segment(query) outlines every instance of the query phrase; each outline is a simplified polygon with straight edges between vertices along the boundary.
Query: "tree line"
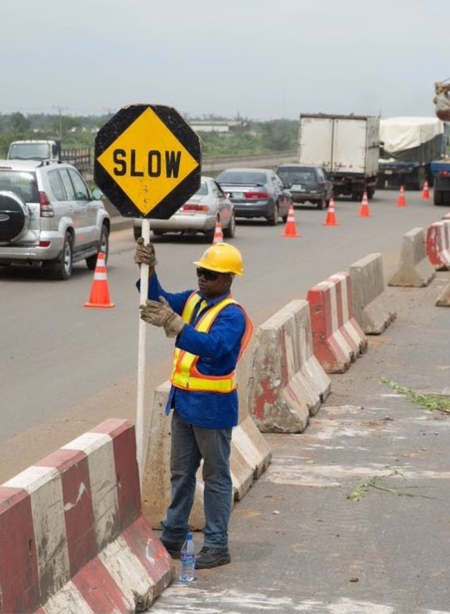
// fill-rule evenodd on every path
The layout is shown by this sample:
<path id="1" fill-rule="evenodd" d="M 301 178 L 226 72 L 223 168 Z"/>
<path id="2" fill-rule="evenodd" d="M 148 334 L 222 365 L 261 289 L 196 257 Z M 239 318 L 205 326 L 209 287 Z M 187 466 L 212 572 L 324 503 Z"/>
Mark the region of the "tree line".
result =
<path id="1" fill-rule="evenodd" d="M 25 115 L 19 112 L 9 114 L 0 114 L 0 158 L 5 158 L 9 145 L 13 140 L 36 139 L 60 139 L 63 148 L 75 148 L 94 147 L 96 133 L 113 115 L 109 114 L 97 116 L 77 116 L 58 114 L 33 114 Z M 261 122 L 249 120 L 243 121 L 244 127 L 235 132 L 226 133 L 197 131 L 202 145 L 202 152 L 204 156 L 218 156 L 249 155 L 277 151 L 288 151 L 297 149 L 298 120 L 278 119 Z M 188 123 L 200 118 L 188 118 Z"/>

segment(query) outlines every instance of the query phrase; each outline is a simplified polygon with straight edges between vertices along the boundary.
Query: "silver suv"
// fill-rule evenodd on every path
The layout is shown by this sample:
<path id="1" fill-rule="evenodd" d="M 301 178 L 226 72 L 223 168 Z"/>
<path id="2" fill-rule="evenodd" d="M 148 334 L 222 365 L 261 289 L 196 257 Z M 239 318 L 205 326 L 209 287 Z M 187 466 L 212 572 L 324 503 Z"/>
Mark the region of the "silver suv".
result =
<path id="1" fill-rule="evenodd" d="M 110 227 L 110 217 L 103 204 L 100 190 L 91 191 L 76 168 L 71 165 L 45 161 L 0 160 L 0 265 L 23 265 L 42 266 L 50 271 L 54 278 L 66 280 L 71 276 L 73 264 L 84 259 L 89 269 L 94 271 L 99 251 L 104 252 L 107 259 Z"/>

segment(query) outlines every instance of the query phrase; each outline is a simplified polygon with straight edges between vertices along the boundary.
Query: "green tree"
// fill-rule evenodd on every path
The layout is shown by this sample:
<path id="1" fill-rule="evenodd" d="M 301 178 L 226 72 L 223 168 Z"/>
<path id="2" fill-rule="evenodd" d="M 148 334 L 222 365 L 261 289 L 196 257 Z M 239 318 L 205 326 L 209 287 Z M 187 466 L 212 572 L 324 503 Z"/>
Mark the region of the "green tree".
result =
<path id="1" fill-rule="evenodd" d="M 29 132 L 30 128 L 30 122 L 21 112 L 17 112 L 12 114 L 10 118 L 10 125 L 13 132 L 18 133 L 25 133 Z"/>
<path id="2" fill-rule="evenodd" d="M 280 120 L 274 120 L 261 123 L 258 126 L 263 144 L 266 149 L 270 151 L 286 151 L 295 149 L 297 140 L 298 122 L 294 120 L 288 120 L 282 119 Z"/>

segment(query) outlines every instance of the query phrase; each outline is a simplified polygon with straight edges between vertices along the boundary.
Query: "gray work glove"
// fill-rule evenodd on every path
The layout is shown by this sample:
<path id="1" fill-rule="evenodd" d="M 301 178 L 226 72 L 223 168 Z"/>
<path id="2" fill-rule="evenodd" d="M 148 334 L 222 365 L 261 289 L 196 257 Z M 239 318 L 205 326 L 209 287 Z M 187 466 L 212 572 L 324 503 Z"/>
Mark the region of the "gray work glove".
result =
<path id="1" fill-rule="evenodd" d="M 134 258 L 134 262 L 139 265 L 143 264 L 147 264 L 150 268 L 154 268 L 157 263 L 154 246 L 150 243 L 144 246 L 144 240 L 141 236 L 137 240 L 136 249 Z"/>
<path id="2" fill-rule="evenodd" d="M 167 337 L 172 338 L 177 336 L 182 330 L 185 324 L 184 320 L 179 315 L 174 312 L 167 301 L 164 297 L 159 297 L 159 301 L 155 301 L 147 299 L 145 305 L 140 305 L 140 315 L 141 319 L 148 323 L 158 327 L 163 327 Z"/>

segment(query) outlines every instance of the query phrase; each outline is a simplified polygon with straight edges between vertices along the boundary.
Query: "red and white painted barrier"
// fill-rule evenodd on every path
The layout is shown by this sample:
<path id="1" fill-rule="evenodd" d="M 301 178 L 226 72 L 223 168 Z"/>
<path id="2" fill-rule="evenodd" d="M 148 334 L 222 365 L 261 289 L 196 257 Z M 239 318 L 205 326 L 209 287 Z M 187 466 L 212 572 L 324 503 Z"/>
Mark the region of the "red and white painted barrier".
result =
<path id="1" fill-rule="evenodd" d="M 438 270 L 446 270 L 450 268 L 450 220 L 445 220 L 434 223 L 427 229 L 426 244 L 426 249 L 429 260 L 434 267 Z"/>
<path id="2" fill-rule="evenodd" d="M 142 485 L 143 513 L 146 519 L 153 528 L 159 528 L 166 515 L 171 499 L 170 468 L 171 428 L 171 417 L 164 415 L 170 388 L 170 382 L 166 381 L 155 389 L 152 412 L 149 419 L 147 440 L 148 444 L 144 462 Z M 233 430 L 232 434 L 230 464 L 233 487 L 233 500 L 242 500 L 256 479 L 265 471 L 271 460 L 272 453 L 269 445 L 249 415 L 245 406 L 246 398 L 240 398 L 239 423 Z M 204 485 L 202 473 L 203 465 L 201 465 L 197 473 L 196 487 L 194 501 L 189 520 L 190 527 L 195 530 L 202 530 L 205 524 L 204 507 Z M 240 363 L 237 370 L 239 384 L 241 378 Z"/>
<path id="3" fill-rule="evenodd" d="M 249 409 L 254 421 L 262 432 L 298 433 L 306 428 L 310 415 L 314 415 L 328 395 L 331 387 L 330 379 L 313 353 L 309 307 L 308 302 L 304 300 L 296 300 L 291 302 L 264 323 L 259 326 L 255 338 L 252 366 L 248 384 L 248 399 Z"/>
<path id="4" fill-rule="evenodd" d="M 329 373 L 341 373 L 347 370 L 352 362 L 367 349 L 367 340 L 363 332 L 353 316 L 352 307 L 352 287 L 349 273 L 337 273 L 310 289 L 307 296 L 310 307 L 313 348 L 314 353 L 325 371 Z"/>
<path id="5" fill-rule="evenodd" d="M 125 420 L 113 419 L 103 423 L 24 471 L 0 486 L 0 611 L 9 613 L 72 614 L 116 613 L 144 611 L 173 579 L 174 567 L 172 560 L 142 515 L 134 427 Z"/>

